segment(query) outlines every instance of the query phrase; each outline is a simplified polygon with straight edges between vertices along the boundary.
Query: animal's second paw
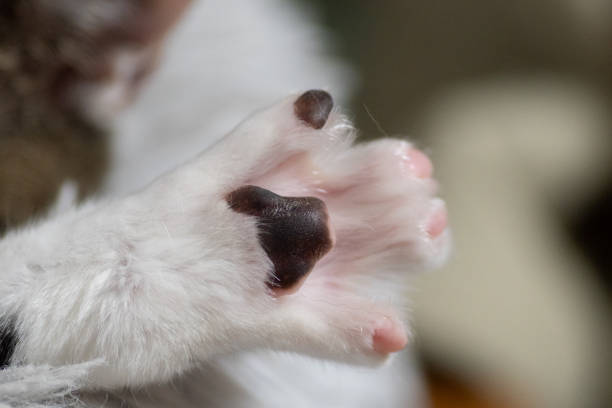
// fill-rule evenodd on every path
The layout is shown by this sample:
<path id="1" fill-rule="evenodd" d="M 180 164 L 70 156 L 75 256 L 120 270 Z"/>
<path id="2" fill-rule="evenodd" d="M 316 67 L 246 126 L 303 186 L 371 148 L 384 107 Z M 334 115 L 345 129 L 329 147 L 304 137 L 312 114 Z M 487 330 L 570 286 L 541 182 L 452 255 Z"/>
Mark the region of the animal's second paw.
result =
<path id="1" fill-rule="evenodd" d="M 353 129 L 343 116 L 332 110 L 332 98 L 323 91 L 311 91 L 291 100 L 294 109 L 287 109 L 288 101 L 265 112 L 264 118 L 278 122 L 267 126 L 264 142 L 269 148 L 259 156 L 251 156 L 252 165 L 243 167 L 244 172 L 235 178 L 249 186 L 236 186 L 227 196 L 230 207 L 257 220 L 258 239 L 273 264 L 267 283 L 277 304 L 271 313 L 269 346 L 294 350 L 337 359 L 378 361 L 389 353 L 403 348 L 407 341 L 403 312 L 407 274 L 433 267 L 443 261 L 449 246 L 449 233 L 446 227 L 446 211 L 443 201 L 435 197 L 438 185 L 432 178 L 432 165 L 427 156 L 403 140 L 389 139 L 353 146 Z M 242 138 L 262 138 L 251 125 L 248 132 L 238 132 Z"/>

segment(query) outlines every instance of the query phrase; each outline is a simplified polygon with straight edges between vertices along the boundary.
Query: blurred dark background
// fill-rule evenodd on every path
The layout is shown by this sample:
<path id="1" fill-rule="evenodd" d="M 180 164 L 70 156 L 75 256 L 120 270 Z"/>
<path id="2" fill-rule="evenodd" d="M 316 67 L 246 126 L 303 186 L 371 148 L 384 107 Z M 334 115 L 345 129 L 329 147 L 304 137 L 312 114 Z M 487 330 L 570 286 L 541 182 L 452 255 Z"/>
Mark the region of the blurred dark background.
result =
<path id="1" fill-rule="evenodd" d="M 355 70 L 359 79 L 350 107 L 363 139 L 389 135 L 406 135 L 432 156 L 449 210 L 457 248 L 448 268 L 424 277 L 415 300 L 418 351 L 429 375 L 434 407 L 508 406 L 595 407 L 612 406 L 612 381 L 609 316 L 612 293 L 612 2 L 605 0 L 463 0 L 388 0 L 383 2 L 336 0 L 315 0 L 317 15 L 334 37 L 336 50 Z"/>

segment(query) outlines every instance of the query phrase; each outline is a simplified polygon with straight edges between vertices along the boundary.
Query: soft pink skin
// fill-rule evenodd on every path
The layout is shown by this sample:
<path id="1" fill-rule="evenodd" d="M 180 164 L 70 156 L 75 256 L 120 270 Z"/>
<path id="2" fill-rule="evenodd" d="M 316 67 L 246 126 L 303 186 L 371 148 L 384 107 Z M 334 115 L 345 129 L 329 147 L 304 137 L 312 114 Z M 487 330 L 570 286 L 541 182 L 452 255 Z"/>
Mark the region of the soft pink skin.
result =
<path id="1" fill-rule="evenodd" d="M 427 155 L 421 151 L 410 146 L 403 157 L 407 164 L 408 162 L 407 171 L 419 178 L 426 179 L 430 178 L 433 173 L 433 165 Z M 426 230 L 432 238 L 439 236 L 447 228 L 447 212 L 444 206 L 434 212 L 430 218 L 427 225 Z M 304 282 L 307 276 L 305 276 L 299 283 L 289 288 L 278 288 L 272 289 L 276 296 L 288 295 L 297 292 Z M 330 224 L 330 230 L 333 235 L 333 229 Z"/>
<path id="2" fill-rule="evenodd" d="M 393 234 L 393 227 L 397 221 L 388 224 L 386 219 L 393 216 L 396 210 L 391 206 L 387 212 L 379 210 L 389 205 L 389 201 L 375 194 L 389 194 L 389 200 L 396 200 L 404 191 L 424 186 L 431 186 L 431 194 L 435 196 L 436 184 L 432 179 L 433 166 L 430 160 L 424 153 L 404 141 L 388 141 L 373 142 L 364 150 L 351 153 L 355 158 L 352 164 L 330 173 L 328 167 L 319 168 L 305 155 L 295 156 L 253 183 L 284 195 L 313 195 L 322 199 L 326 204 L 330 213 L 330 229 L 338 238 L 331 252 L 318 262 L 313 271 L 292 288 L 272 290 L 276 297 L 289 295 L 303 299 L 314 299 L 327 307 L 339 303 L 339 308 L 350 303 L 352 312 L 337 324 L 342 326 L 352 321 L 359 325 L 361 330 L 370 333 L 370 347 L 376 354 L 385 355 L 402 350 L 408 344 L 408 334 L 400 314 L 395 308 L 369 302 L 355 290 L 352 274 L 365 272 L 359 269 L 363 254 L 376 257 L 378 251 L 385 251 L 396 246 L 400 251 L 407 243 L 401 240 L 397 241 L 385 234 Z M 432 239 L 442 236 L 447 227 L 447 212 L 440 199 L 440 205 L 431 201 L 431 213 L 423 215 L 422 231 Z M 364 221 L 369 227 L 347 232 L 344 217 Z M 377 190 L 379 180 L 393 181 L 397 176 L 397 190 Z M 382 234 L 372 239 L 372 231 Z M 374 214 L 385 214 L 381 220 Z M 359 196 L 354 195 L 354 190 L 360 190 Z M 410 221 L 402 225 L 410 228 Z M 375 204 L 378 197 L 381 204 Z M 410 206 L 411 201 L 404 204 Z"/>

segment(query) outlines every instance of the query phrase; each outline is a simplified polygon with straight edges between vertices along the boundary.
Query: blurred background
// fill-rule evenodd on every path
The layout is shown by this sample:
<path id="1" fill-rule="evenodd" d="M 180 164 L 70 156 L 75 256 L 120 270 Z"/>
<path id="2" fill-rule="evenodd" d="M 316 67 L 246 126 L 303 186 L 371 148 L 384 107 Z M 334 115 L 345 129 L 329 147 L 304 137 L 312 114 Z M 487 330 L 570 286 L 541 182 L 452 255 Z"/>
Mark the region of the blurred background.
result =
<path id="1" fill-rule="evenodd" d="M 611 307 L 612 265 L 612 3 L 608 0 L 391 0 L 381 1 L 315 0 L 318 17 L 335 38 L 336 51 L 355 69 L 358 80 L 349 106 L 363 138 L 405 134 L 432 157 L 443 196 L 447 202 L 456 245 L 452 259 L 444 269 L 422 277 L 413 295 L 418 355 L 428 374 L 428 384 L 434 407 L 612 407 Z"/>
<path id="2" fill-rule="evenodd" d="M 333 0 L 289 0 L 300 4 L 305 15 L 311 12 L 333 38 L 331 58 L 321 68 L 310 55 L 323 54 L 328 38 L 322 35 L 312 42 L 312 34 L 285 8 L 291 2 L 279 0 L 258 8 L 255 1 L 201 1 L 211 7 L 187 18 L 172 47 L 140 100 L 121 119 L 115 136 L 114 161 L 107 183 L 115 193 L 128 191 L 179 163 L 211 142 L 202 134 L 222 134 L 256 106 L 286 94 L 286 83 L 306 90 L 311 78 L 332 76 L 331 84 L 354 90 L 347 106 L 364 139 L 405 135 L 431 156 L 449 211 L 456 249 L 449 263 L 441 270 L 422 276 L 410 296 L 413 301 L 416 351 L 427 376 L 427 384 L 433 407 L 582 408 L 612 407 L 612 167 L 612 0 Z M 136 88 L 151 61 L 135 59 L 136 71 L 119 74 L 119 90 Z M 44 176 L 57 177 L 54 185 L 36 173 L 32 179 L 52 187 L 51 198 L 66 174 L 54 168 Z M 70 148 L 60 152 L 50 165 L 70 166 L 78 156 Z M 329 68 L 337 55 L 354 72 Z M 4 71 L 22 77 L 10 58 L 4 57 Z M 19 156 L 5 146 L 4 167 L 16 166 L 8 158 Z M 11 113 L 0 126 L 21 129 Z M 106 78 L 71 78 L 92 86 Z M 305 46 L 288 57 L 277 50 L 295 49 L 294 44 Z M 76 145 L 104 156 L 106 148 Z M 96 13 L 97 1 L 88 1 L 85 10 Z M 21 188 L 27 178 L 9 176 Z M 83 168 L 92 169 L 90 156 L 84 156 Z M 126 95 L 105 95 L 122 103 Z M 68 87 L 71 81 L 60 75 L 60 85 Z M 16 194 L 16 208 L 22 208 L 24 200 Z M 165 2 L 142 2 L 149 5 L 169 5 Z M 9 105 L 17 105 L 9 91 Z M 56 133 L 64 140 L 64 127 Z M 51 156 L 47 148 L 39 157 Z M 231 44 L 232 53 L 222 44 Z"/>

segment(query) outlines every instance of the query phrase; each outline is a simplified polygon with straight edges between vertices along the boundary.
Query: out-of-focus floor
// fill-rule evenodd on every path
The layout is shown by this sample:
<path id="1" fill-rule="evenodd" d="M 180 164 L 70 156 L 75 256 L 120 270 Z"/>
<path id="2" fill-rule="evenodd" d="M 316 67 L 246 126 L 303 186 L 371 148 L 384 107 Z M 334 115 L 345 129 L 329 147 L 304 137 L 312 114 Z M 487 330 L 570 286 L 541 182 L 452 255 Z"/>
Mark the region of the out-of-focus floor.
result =
<path id="1" fill-rule="evenodd" d="M 481 387 L 471 386 L 462 381 L 459 376 L 430 369 L 426 371 L 426 378 L 431 408 L 521 408 L 519 404 L 499 395 L 494 395 Z"/>
<path id="2" fill-rule="evenodd" d="M 338 48 L 353 64 L 362 80 L 354 96 L 352 109 L 364 138 L 405 134 L 431 155 L 448 207 L 455 240 L 455 253 L 445 269 L 421 277 L 413 294 L 418 349 L 441 370 L 431 376 L 433 407 L 595 407 L 612 405 L 610 338 L 610 271 L 605 249 L 612 243 L 604 218 L 612 209 L 599 204 L 612 182 L 612 3 L 604 0 L 492 0 L 392 0 L 381 2 L 337 0 L 323 3 L 323 19 L 338 39 Z M 590 219 L 586 228 L 569 228 Z"/>

